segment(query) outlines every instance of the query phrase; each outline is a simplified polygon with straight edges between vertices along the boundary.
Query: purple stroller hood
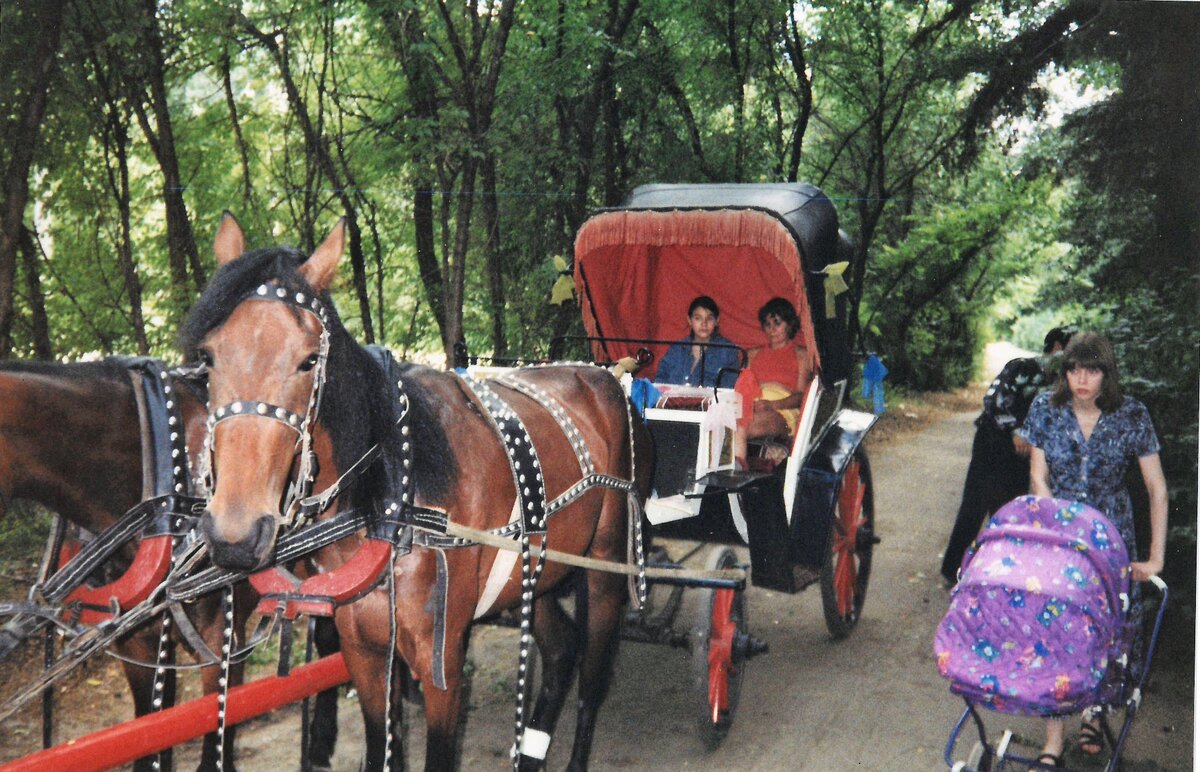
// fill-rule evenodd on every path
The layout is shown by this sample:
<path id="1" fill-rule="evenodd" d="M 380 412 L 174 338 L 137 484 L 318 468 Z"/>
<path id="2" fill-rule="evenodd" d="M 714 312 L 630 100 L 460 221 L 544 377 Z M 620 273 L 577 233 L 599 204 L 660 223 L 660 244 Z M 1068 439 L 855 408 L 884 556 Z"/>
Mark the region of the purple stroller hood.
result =
<path id="1" fill-rule="evenodd" d="M 1033 715 L 1064 715 L 1118 698 L 1123 681 L 1125 653 L 1130 639 L 1125 620 L 1131 574 L 1126 547 L 1115 526 L 1101 512 L 1081 503 L 1026 495 L 1001 507 L 965 556 L 959 582 L 952 594 L 950 606 L 937 631 L 934 645 L 939 672 L 950 681 L 951 691 L 1000 711 Z"/>

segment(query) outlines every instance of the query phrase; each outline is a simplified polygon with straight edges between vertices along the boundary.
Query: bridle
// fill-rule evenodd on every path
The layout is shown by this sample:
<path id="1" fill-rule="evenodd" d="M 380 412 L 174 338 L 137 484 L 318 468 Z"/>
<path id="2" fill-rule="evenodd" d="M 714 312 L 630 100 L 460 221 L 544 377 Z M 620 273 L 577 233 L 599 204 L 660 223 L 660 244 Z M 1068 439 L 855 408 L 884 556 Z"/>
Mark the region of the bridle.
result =
<path id="1" fill-rule="evenodd" d="M 328 311 L 318 297 L 300 290 L 289 290 L 274 279 L 260 285 L 243 297 L 242 302 L 253 300 L 284 303 L 312 315 L 317 321 L 321 330 L 317 360 L 313 368 L 313 383 L 306 409 L 303 415 L 269 402 L 249 399 L 239 399 L 209 411 L 201 474 L 205 489 L 205 496 L 210 502 L 215 489 L 215 473 L 213 467 L 216 426 L 223 421 L 243 417 L 264 418 L 282 423 L 297 433 L 296 447 L 300 458 L 299 467 L 290 484 L 281 509 L 283 527 L 290 528 L 301 524 L 298 515 L 304 510 L 306 518 L 313 514 L 302 509 L 298 504 L 311 493 L 317 466 L 312 446 L 313 438 L 312 430 L 317 420 L 325 380 L 330 342 Z"/>

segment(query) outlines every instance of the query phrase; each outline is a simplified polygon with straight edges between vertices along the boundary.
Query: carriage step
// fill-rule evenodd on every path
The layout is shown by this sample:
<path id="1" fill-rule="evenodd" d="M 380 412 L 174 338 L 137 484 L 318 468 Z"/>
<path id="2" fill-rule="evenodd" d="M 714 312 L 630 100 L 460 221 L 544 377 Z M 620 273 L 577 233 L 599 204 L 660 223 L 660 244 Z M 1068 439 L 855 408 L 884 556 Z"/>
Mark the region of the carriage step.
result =
<path id="1" fill-rule="evenodd" d="M 729 470 L 729 471 L 710 472 L 703 477 L 696 481 L 696 486 L 704 491 L 700 493 L 692 493 L 684 494 L 687 499 L 701 498 L 708 496 L 725 495 L 732 492 L 739 492 L 757 483 L 761 480 L 773 477 L 767 473 L 748 471 Z"/>

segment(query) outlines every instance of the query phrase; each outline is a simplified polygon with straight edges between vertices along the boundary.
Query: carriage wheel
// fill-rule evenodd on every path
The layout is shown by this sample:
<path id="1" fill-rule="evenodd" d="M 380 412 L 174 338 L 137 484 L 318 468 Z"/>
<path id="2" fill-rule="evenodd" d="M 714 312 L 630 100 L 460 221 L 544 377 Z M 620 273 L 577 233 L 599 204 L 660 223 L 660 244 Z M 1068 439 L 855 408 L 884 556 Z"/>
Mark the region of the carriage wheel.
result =
<path id="1" fill-rule="evenodd" d="M 860 448 L 846 469 L 836 507 L 830 537 L 830 545 L 821 574 L 821 594 L 827 628 L 836 640 L 849 635 L 857 624 L 865 599 L 870 571 L 873 548 L 875 543 L 873 490 L 869 463 L 865 453 Z"/>
<path id="2" fill-rule="evenodd" d="M 736 707 L 747 660 L 746 653 L 750 638 L 747 631 L 744 591 L 731 589 L 706 589 L 701 591 L 698 613 L 692 628 L 692 669 L 694 689 L 702 707 L 698 719 L 699 736 L 709 750 L 719 745 L 728 733 Z M 734 568 L 738 562 L 735 552 L 728 547 L 711 551 L 707 565 L 708 570 Z"/>

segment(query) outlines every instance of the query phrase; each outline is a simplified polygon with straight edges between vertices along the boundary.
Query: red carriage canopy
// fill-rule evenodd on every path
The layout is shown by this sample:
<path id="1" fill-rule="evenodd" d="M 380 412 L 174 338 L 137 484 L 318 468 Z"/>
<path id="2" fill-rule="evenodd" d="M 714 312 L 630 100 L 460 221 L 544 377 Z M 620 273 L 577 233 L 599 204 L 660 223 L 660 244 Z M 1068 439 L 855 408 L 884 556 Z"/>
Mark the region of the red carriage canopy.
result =
<path id="1" fill-rule="evenodd" d="M 849 366 L 844 343 L 844 301 L 838 302 L 839 314 L 826 320 L 822 269 L 837 260 L 839 241 L 836 213 L 830 200 L 814 186 L 801 184 L 763 184 L 759 185 L 653 185 L 638 187 L 622 207 L 597 213 L 578 232 L 575 247 L 575 276 L 587 335 L 608 338 L 645 338 L 675 340 L 688 334 L 687 307 L 697 295 L 713 296 L 721 310 L 720 333 L 745 349 L 763 345 L 764 337 L 757 319 L 758 309 L 771 297 L 783 296 L 795 305 L 802 324 L 796 340 L 816 350 L 824 381 L 844 379 Z M 593 355 L 600 361 L 634 354 L 641 344 L 608 342 L 594 344 Z M 638 373 L 650 378 L 667 345 L 652 345 L 656 360 Z"/>

